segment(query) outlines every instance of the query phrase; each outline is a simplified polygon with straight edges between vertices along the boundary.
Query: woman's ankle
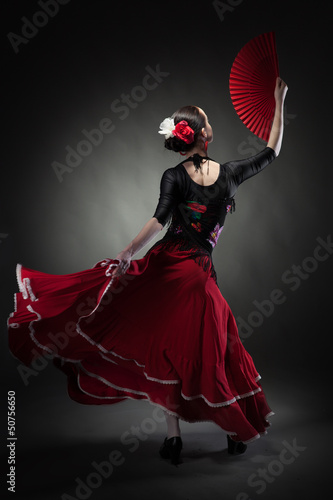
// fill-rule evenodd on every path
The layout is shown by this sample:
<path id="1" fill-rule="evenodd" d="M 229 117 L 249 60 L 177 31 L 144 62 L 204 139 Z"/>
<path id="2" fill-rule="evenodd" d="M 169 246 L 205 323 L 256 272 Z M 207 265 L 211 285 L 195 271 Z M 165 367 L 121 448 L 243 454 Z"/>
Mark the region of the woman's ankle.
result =
<path id="1" fill-rule="evenodd" d="M 181 434 L 179 424 L 179 418 L 175 416 L 171 415 L 164 411 L 167 425 L 167 436 L 169 440 L 172 437 L 180 437 Z"/>

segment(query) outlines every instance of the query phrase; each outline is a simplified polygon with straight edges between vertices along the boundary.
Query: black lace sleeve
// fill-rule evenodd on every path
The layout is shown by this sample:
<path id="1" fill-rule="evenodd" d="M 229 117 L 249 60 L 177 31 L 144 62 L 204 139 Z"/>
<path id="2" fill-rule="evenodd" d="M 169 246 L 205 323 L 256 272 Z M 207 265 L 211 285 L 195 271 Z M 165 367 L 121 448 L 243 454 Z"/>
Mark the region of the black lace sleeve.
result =
<path id="1" fill-rule="evenodd" d="M 265 149 L 254 156 L 250 157 L 246 159 L 231 161 L 225 164 L 228 168 L 230 174 L 234 182 L 237 187 L 246 180 L 250 178 L 260 172 L 276 158 L 276 154 L 274 150 L 270 147 L 266 147 Z"/>
<path id="2" fill-rule="evenodd" d="M 160 195 L 158 204 L 153 217 L 157 218 L 158 222 L 165 226 L 178 202 L 179 198 L 179 191 L 177 183 L 176 176 L 174 169 L 170 168 L 165 171 L 162 177 L 160 185 Z"/>

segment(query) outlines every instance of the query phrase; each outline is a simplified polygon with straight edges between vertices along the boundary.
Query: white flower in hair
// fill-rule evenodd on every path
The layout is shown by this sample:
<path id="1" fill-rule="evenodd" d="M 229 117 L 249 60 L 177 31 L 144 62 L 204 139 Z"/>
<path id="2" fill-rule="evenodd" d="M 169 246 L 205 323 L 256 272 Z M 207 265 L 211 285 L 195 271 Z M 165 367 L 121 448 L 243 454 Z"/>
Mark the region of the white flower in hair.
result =
<path id="1" fill-rule="evenodd" d="M 165 135 L 165 139 L 167 139 L 174 135 L 172 133 L 175 127 L 174 121 L 173 118 L 166 118 L 159 126 L 161 130 L 158 131 L 158 133 Z"/>

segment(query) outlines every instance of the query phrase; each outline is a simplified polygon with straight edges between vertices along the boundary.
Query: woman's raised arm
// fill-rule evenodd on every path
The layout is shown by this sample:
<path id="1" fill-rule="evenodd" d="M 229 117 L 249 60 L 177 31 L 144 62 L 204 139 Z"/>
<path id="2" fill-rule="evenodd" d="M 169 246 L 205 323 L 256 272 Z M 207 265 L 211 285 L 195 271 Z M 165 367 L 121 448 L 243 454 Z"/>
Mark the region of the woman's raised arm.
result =
<path id="1" fill-rule="evenodd" d="M 276 81 L 276 85 L 274 93 L 275 100 L 276 104 L 274 117 L 270 134 L 267 146 L 273 149 L 278 156 L 281 148 L 282 142 L 284 125 L 283 114 L 283 107 L 285 98 L 288 88 L 285 82 L 279 77 L 278 77 Z"/>

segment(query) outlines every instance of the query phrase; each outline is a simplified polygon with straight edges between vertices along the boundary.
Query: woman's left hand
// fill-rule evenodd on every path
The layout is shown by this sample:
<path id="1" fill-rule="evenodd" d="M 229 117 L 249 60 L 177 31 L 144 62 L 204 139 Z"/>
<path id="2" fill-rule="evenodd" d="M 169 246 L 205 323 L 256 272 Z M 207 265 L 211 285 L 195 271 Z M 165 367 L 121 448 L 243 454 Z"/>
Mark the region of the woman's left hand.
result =
<path id="1" fill-rule="evenodd" d="M 281 102 L 283 102 L 286 96 L 287 90 L 288 92 L 288 87 L 286 83 L 279 77 L 277 77 L 276 82 L 275 90 L 274 91 L 274 95 L 276 103 Z"/>

